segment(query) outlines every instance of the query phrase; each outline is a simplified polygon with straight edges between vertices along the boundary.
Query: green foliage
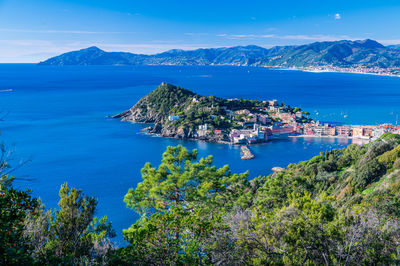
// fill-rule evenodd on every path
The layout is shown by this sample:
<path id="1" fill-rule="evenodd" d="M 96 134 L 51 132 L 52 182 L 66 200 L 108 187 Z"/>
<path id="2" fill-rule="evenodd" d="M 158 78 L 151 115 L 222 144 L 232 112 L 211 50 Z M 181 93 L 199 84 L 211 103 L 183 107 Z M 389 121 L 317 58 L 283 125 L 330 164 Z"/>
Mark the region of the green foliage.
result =
<path id="1" fill-rule="evenodd" d="M 130 189 L 124 199 L 126 205 L 143 215 L 140 219 L 128 229 L 123 231 L 125 238 L 131 243 L 135 257 L 137 263 L 157 263 L 161 261 L 167 264 L 186 263 L 198 263 L 206 261 L 204 241 L 214 228 L 218 227 L 221 213 L 230 210 L 235 204 L 247 204 L 245 191 L 249 186 L 247 179 L 247 174 L 231 175 L 229 168 L 225 166 L 219 169 L 212 165 L 212 156 L 196 161 L 197 153 L 196 149 L 190 152 L 181 146 L 176 147 L 168 147 L 163 156 L 161 165 L 157 168 L 153 168 L 148 162 L 142 170 L 143 182 L 139 183 L 135 190 Z"/>
<path id="2" fill-rule="evenodd" d="M 32 248 L 30 245 L 29 240 L 24 235 L 24 221 L 28 213 L 34 214 L 35 209 L 38 204 L 37 200 L 31 197 L 31 190 L 20 191 L 12 187 L 12 182 L 13 178 L 6 175 L 1 175 L 0 180 L 0 265 L 23 265 L 33 263 L 30 254 Z"/>
<path id="3" fill-rule="evenodd" d="M 164 83 L 151 92 L 144 98 L 138 102 L 138 105 L 144 107 L 145 111 L 148 107 L 152 111 L 159 114 L 166 116 L 170 115 L 171 110 L 174 110 L 176 113 L 183 110 L 182 107 L 185 103 L 193 98 L 196 94 L 188 90 L 165 83 Z"/>
<path id="4" fill-rule="evenodd" d="M 163 163 L 156 169 L 147 164 L 142 171 L 143 182 L 129 191 L 125 198 L 127 205 L 142 214 L 142 218 L 123 233 L 132 245 L 118 252 L 118 263 L 133 264 L 156 264 L 161 261 L 170 264 L 286 264 L 291 265 L 304 264 L 311 265 L 326 264 L 375 264 L 381 261 L 391 262 L 398 258 L 396 248 L 400 225 L 399 207 L 400 185 L 399 172 L 395 171 L 388 178 L 384 175 L 393 161 L 398 148 L 392 138 L 363 146 L 351 145 L 346 148 L 327 151 L 307 161 L 290 165 L 283 171 L 247 182 L 244 177 L 227 174 L 227 168 L 216 169 L 209 158 L 194 163 L 196 151 L 189 152 L 182 147 L 169 147 L 163 157 Z M 361 190 L 374 185 L 370 193 L 359 194 Z"/>
<path id="5" fill-rule="evenodd" d="M 392 168 L 395 161 L 399 158 L 400 154 L 400 144 L 393 149 L 389 151 L 388 151 L 381 155 L 377 157 L 378 162 L 383 165 L 386 169 L 390 169 Z"/>
<path id="6" fill-rule="evenodd" d="M 83 263 L 98 264 L 103 264 L 111 251 L 112 247 L 111 243 L 109 239 L 115 236 L 115 232 L 111 229 L 111 223 L 107 222 L 107 216 L 100 219 L 93 217 L 97 203 L 96 199 L 83 194 L 81 190 L 70 188 L 65 184 L 61 186 L 59 193 L 60 197 L 59 205 L 59 209 L 45 212 L 43 206 L 37 209 L 38 214 L 28 216 L 26 222 L 26 230 L 25 235 L 31 239 L 34 248 L 33 258 L 38 262 L 49 264 L 79 264 Z"/>
<path id="7" fill-rule="evenodd" d="M 332 206 L 333 198 L 321 196 L 320 200 L 315 200 L 311 198 L 311 194 L 307 193 L 303 194 L 305 195 L 292 193 L 289 197 L 287 205 L 280 208 L 275 209 L 272 213 L 256 212 L 251 221 L 255 229 L 254 231 L 243 231 L 245 242 L 240 244 L 251 245 L 256 248 L 252 264 L 265 264 L 282 263 L 291 265 L 308 264 L 324 264 L 331 261 L 330 255 L 332 247 L 330 241 L 335 241 L 340 237 L 339 223 L 336 211 Z M 256 234 L 256 238 L 262 240 L 261 244 L 256 242 L 252 244 L 253 239 L 246 234 Z M 243 241 L 239 237 L 238 242 Z"/>
<path id="8" fill-rule="evenodd" d="M 382 140 L 389 141 L 394 141 L 399 144 L 400 142 L 400 135 L 387 132 L 388 133 L 384 133 L 381 137 Z"/>

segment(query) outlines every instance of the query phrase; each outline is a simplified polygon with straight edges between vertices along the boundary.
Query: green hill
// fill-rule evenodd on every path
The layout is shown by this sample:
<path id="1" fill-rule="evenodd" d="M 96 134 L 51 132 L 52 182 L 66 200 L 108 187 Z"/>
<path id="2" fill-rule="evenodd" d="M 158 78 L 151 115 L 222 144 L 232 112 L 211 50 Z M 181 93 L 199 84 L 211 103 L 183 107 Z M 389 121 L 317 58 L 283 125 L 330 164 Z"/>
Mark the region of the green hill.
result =
<path id="1" fill-rule="evenodd" d="M 397 265 L 400 261 L 400 135 L 385 134 L 382 138 L 363 146 L 351 145 L 346 148 L 326 151 L 309 160 L 290 165 L 266 177 L 259 177 L 249 181 L 247 173 L 238 175 L 231 174 L 227 166 L 219 169 L 212 166 L 211 156 L 195 164 L 196 152 L 189 152 L 182 147 L 168 147 L 159 169 L 147 164 L 142 171 L 143 182 L 134 189 L 129 190 L 125 198 L 126 204 L 144 216 L 123 233 L 132 245 L 120 251 L 121 260 L 132 263 L 136 260 L 127 260 L 127 253 L 142 263 L 157 264 L 157 262 L 230 265 Z M 171 253 L 167 246 L 173 246 L 175 251 Z M 165 254 L 160 257 L 156 254 Z"/>

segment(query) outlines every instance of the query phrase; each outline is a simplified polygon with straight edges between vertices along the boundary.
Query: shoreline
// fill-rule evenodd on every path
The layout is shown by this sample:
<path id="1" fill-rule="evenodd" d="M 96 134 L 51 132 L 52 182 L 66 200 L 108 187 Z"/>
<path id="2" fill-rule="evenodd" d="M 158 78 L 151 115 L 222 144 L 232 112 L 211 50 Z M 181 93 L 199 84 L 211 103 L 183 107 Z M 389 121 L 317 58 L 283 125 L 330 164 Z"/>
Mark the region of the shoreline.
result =
<path id="1" fill-rule="evenodd" d="M 278 140 L 281 138 L 287 139 L 294 138 L 302 138 L 327 139 L 356 140 L 364 142 L 364 143 L 368 143 L 374 140 L 373 138 L 367 138 L 348 136 L 334 135 L 336 136 L 324 135 L 321 136 L 317 135 L 306 135 L 302 134 L 298 135 L 291 135 L 285 134 L 275 135 L 269 136 L 267 140 L 251 143 L 243 144 L 239 144 L 228 141 L 220 140 L 211 140 L 203 138 L 179 138 L 171 136 L 163 136 L 160 134 L 148 132 L 145 128 L 139 130 L 144 134 L 154 137 L 168 138 L 171 139 L 182 140 L 197 141 L 201 142 L 221 144 L 227 145 L 238 146 L 238 147 L 245 146 L 260 145 L 265 144 L 271 141 Z M 149 124 L 147 123 L 139 122 L 135 122 L 129 121 L 130 123 Z"/>
<path id="2" fill-rule="evenodd" d="M 334 136 L 330 136 L 326 135 L 322 136 L 312 135 L 293 135 L 291 136 L 287 136 L 290 138 L 323 138 L 340 139 L 348 139 L 355 140 L 364 141 L 368 143 L 372 141 L 374 139 L 370 138 L 364 138 L 348 136 L 337 136 L 339 135 Z"/>
<path id="3" fill-rule="evenodd" d="M 101 65 L 104 66 L 144 66 L 169 66 L 184 67 L 188 66 L 197 67 L 224 67 L 228 66 L 235 67 L 240 67 L 263 68 L 268 68 L 272 70 L 297 71 L 307 72 L 314 73 L 335 73 L 354 74 L 373 75 L 378 76 L 395 77 L 399 78 L 400 74 L 392 74 L 388 73 L 384 74 L 383 73 L 365 72 L 351 71 L 344 68 L 340 68 L 337 70 L 329 69 L 310 69 L 307 67 L 289 67 L 261 65 L 247 65 L 225 64 L 215 64 L 203 65 L 195 64 L 191 65 L 169 64 L 165 64 L 143 65 L 123 65 L 111 64 L 109 65 Z M 37 65 L 37 63 L 14 63 L 17 64 L 32 64 Z M 95 65 L 85 65 L 88 66 L 97 66 Z M 10 64 L 8 63 L 0 63 L 3 64 Z M 53 65 L 45 65 L 48 66 L 55 66 Z M 70 65 L 62 65 L 65 66 L 72 66 Z M 76 65 L 71 65 L 74 66 Z"/>
<path id="4" fill-rule="evenodd" d="M 366 72 L 350 71 L 345 69 L 339 70 L 328 70 L 326 69 L 322 70 L 302 68 L 295 67 L 285 68 L 277 66 L 266 66 L 266 68 L 270 68 L 276 70 L 295 71 L 299 71 L 313 73 L 336 73 L 353 74 L 372 75 L 378 76 L 395 77 L 399 78 L 400 74 L 391 74 L 387 73 L 387 74 L 378 73 L 370 72 Z"/>
<path id="5" fill-rule="evenodd" d="M 261 142 L 250 143 L 244 144 L 236 144 L 231 142 L 225 141 L 219 140 L 221 141 L 208 140 L 201 138 L 181 138 L 165 136 L 159 135 L 161 134 L 150 133 L 143 130 L 139 130 L 145 134 L 143 135 L 148 135 L 154 137 L 156 137 L 172 139 L 188 141 L 195 141 L 209 143 L 214 143 L 219 144 L 230 145 L 240 147 L 245 146 L 260 145 L 265 144 L 271 141 L 279 140 L 280 138 L 287 139 L 294 138 L 298 138 L 329 139 L 356 140 L 368 143 L 374 140 L 371 138 L 364 138 L 348 136 L 331 136 L 323 135 L 325 136 L 309 135 L 291 135 L 281 136 L 283 135 L 272 136 L 265 141 Z"/>
<path id="6" fill-rule="evenodd" d="M 183 140 L 196 141 L 210 143 L 214 143 L 227 145 L 238 146 L 238 147 L 246 145 L 258 145 L 266 143 L 271 139 L 269 139 L 266 141 L 253 143 L 241 144 L 236 144 L 228 141 L 220 140 L 214 141 L 216 140 L 210 140 L 202 138 L 180 138 L 169 136 L 163 136 L 160 134 L 148 132 L 147 133 L 146 128 L 142 128 L 144 129 L 140 129 L 138 133 L 141 132 L 143 133 L 141 134 L 148 135 L 154 137 L 166 138 L 170 139 Z M 146 124 L 147 123 L 139 122 L 130 122 L 133 123 L 133 124 L 136 123 Z"/>

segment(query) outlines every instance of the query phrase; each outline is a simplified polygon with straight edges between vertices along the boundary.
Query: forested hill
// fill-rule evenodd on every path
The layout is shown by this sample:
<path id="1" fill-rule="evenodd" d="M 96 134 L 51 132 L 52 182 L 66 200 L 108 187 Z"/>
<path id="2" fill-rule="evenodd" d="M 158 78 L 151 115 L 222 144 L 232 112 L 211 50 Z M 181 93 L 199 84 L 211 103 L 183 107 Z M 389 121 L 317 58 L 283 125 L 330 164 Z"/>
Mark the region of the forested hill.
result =
<path id="1" fill-rule="evenodd" d="M 351 41 L 347 40 L 327 42 L 317 42 L 309 44 L 296 46 L 278 46 L 268 49 L 254 45 L 244 46 L 238 46 L 226 48 L 215 48 L 191 50 L 172 50 L 165 52 L 152 55 L 148 55 L 120 52 L 106 52 L 96 47 L 92 47 L 63 54 L 39 63 L 41 65 L 226 65 L 249 66 L 294 67 L 315 67 L 320 66 L 343 67 L 385 68 L 400 67 L 400 51 L 394 47 L 386 47 L 376 41 L 367 39 L 365 40 Z"/>

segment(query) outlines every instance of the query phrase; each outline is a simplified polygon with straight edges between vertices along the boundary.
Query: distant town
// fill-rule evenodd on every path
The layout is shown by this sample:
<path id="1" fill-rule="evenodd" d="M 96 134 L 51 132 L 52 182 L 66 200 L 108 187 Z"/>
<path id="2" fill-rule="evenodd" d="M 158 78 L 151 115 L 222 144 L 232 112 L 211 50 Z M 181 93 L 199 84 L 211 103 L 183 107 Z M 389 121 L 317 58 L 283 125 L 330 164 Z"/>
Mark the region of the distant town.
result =
<path id="1" fill-rule="evenodd" d="M 291 67 L 286 69 L 291 70 L 299 70 L 309 72 L 337 72 L 346 73 L 367 74 L 389 76 L 400 77 L 400 69 L 397 67 L 393 68 L 387 67 L 388 68 L 374 67 L 357 66 L 345 67 L 332 66 L 326 65 L 328 66 L 320 66 L 298 67 Z"/>

